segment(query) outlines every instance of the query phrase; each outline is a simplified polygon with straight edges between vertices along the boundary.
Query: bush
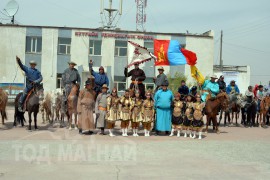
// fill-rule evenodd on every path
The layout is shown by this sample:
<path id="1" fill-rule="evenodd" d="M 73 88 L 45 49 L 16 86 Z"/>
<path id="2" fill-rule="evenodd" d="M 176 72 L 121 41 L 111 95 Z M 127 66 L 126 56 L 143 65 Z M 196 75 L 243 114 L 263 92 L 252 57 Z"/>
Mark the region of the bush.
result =
<path id="1" fill-rule="evenodd" d="M 173 93 L 177 92 L 179 87 L 180 87 L 182 79 L 183 80 L 185 80 L 186 82 L 187 78 L 184 74 L 180 72 L 176 72 L 174 76 L 174 77 L 169 76 L 171 75 L 167 75 L 167 76 L 169 83 L 169 88 Z"/>

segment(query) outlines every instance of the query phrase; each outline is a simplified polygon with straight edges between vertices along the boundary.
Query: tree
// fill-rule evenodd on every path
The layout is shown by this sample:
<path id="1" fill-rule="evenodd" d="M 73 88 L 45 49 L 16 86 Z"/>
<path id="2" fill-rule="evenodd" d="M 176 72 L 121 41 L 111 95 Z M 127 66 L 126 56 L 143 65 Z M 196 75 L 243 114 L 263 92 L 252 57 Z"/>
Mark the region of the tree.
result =
<path id="1" fill-rule="evenodd" d="M 173 93 L 177 92 L 180 85 L 181 85 L 181 81 L 184 80 L 185 80 L 186 82 L 187 78 L 184 74 L 180 72 L 176 72 L 173 78 L 171 75 L 167 75 L 167 76 L 169 83 L 169 87 L 172 91 Z"/>

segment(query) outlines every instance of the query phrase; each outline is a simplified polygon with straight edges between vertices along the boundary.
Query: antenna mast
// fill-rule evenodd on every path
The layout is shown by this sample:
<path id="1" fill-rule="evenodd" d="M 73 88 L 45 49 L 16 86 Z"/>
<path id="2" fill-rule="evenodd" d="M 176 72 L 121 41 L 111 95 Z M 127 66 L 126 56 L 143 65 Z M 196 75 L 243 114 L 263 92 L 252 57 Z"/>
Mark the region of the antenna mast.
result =
<path id="1" fill-rule="evenodd" d="M 112 0 L 109 0 L 109 6 L 108 8 L 104 8 L 104 0 L 100 0 L 101 4 L 100 12 L 102 24 L 103 27 L 101 28 L 108 29 L 113 29 L 117 27 L 117 22 L 114 22 L 117 16 L 118 17 L 118 20 L 122 14 L 122 1 L 124 0 L 119 0 L 119 9 L 113 9 L 112 6 Z"/>
<path id="2" fill-rule="evenodd" d="M 137 2 L 137 7 L 136 22 L 136 30 L 139 31 L 145 31 L 146 16 L 146 12 L 147 0 L 135 0 L 136 4 Z"/>

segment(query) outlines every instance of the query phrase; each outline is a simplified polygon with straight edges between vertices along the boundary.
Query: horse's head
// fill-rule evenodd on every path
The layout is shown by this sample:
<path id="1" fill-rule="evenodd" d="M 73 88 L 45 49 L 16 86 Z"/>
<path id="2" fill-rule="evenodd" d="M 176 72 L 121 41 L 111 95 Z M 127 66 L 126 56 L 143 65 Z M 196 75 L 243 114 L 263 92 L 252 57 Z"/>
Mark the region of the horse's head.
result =
<path id="1" fill-rule="evenodd" d="M 262 103 L 260 104 L 262 104 L 264 109 L 267 110 L 270 108 L 270 97 L 268 96 L 266 96 L 262 101 Z"/>
<path id="2" fill-rule="evenodd" d="M 39 97 L 41 99 L 45 98 L 44 97 L 44 90 L 43 85 L 41 82 L 40 84 L 38 83 L 36 84 L 35 84 L 33 88 L 34 90 L 35 95 Z"/>
<path id="3" fill-rule="evenodd" d="M 218 94 L 216 98 L 217 98 L 217 99 L 220 103 L 222 109 L 226 109 L 229 105 L 229 97 L 226 92 L 221 92 L 223 93 Z"/>

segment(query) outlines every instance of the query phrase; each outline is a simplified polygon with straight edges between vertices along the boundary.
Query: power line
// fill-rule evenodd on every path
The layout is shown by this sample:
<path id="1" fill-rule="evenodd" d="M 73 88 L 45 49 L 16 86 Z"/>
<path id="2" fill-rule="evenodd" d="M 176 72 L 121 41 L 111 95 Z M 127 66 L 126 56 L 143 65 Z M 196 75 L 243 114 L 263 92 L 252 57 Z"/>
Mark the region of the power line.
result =
<path id="1" fill-rule="evenodd" d="M 240 45 L 230 43 L 224 42 L 224 44 L 228 44 L 229 45 L 238 47 L 250 50 L 256 51 L 262 53 L 267 53 L 268 54 L 269 53 L 270 55 L 270 52 L 261 50 L 248 47 Z"/>

